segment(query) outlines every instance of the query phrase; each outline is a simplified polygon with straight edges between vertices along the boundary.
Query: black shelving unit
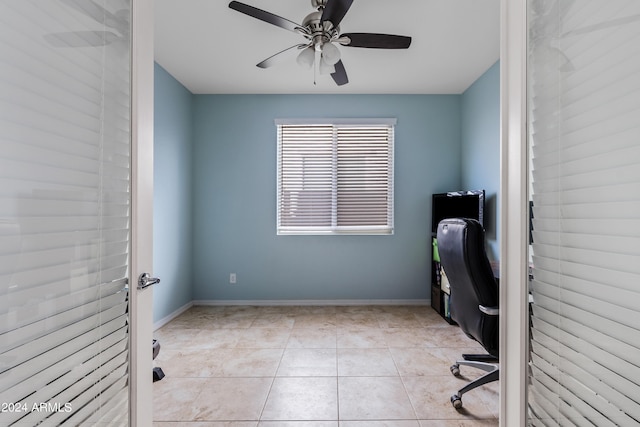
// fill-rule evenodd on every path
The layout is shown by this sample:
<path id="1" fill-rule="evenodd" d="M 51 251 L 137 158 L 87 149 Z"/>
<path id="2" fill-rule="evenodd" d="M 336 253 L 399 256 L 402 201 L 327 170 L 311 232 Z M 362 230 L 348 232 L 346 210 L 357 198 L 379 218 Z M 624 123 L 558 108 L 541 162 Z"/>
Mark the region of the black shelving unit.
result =
<path id="1" fill-rule="evenodd" d="M 432 236 L 431 265 L 431 307 L 442 316 L 444 320 L 451 324 L 457 324 L 451 318 L 449 307 L 449 294 L 443 290 L 442 285 L 443 277 L 440 263 L 436 254 L 436 236 L 434 232 Z"/>

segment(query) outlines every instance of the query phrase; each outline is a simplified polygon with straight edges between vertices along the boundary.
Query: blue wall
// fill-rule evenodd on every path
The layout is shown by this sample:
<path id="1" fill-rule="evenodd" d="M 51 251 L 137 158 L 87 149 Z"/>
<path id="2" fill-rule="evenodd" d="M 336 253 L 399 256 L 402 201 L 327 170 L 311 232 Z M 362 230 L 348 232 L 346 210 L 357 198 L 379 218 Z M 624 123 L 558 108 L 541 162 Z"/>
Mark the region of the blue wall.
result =
<path id="1" fill-rule="evenodd" d="M 194 99 L 194 172 L 193 299 L 198 300 L 371 299 L 428 299 L 430 275 L 429 259 L 431 194 L 461 187 L 461 96 L 454 95 L 200 95 Z M 394 117 L 398 118 L 395 143 L 395 234 L 391 236 L 276 236 L 276 130 L 274 119 L 296 117 Z M 237 273 L 237 284 L 229 284 L 229 275 Z"/>
<path id="2" fill-rule="evenodd" d="M 164 318 L 192 300 L 192 262 L 192 176 L 191 172 L 192 160 L 192 105 L 193 95 L 162 68 L 155 63 L 154 83 L 155 87 L 154 164 L 154 246 L 153 251 L 154 275 L 161 277 L 161 284 L 154 286 L 154 321 Z"/>
<path id="3" fill-rule="evenodd" d="M 490 257 L 498 259 L 499 188 L 499 66 L 497 62 L 462 95 L 193 95 L 156 63 L 155 70 L 155 128 L 154 271 L 163 281 L 154 290 L 154 321 L 161 319 L 193 300 L 372 299 L 428 299 L 431 193 L 458 189 L 485 188 L 488 197 L 486 225 Z M 395 156 L 395 234 L 391 236 L 277 236 L 275 228 L 276 148 L 275 118 L 312 117 L 359 117 L 397 117 Z M 238 284 L 228 284 L 231 272 L 238 274 Z"/>
<path id="4" fill-rule="evenodd" d="M 492 259 L 499 259 L 499 227 L 500 221 L 499 210 L 500 202 L 499 198 L 500 180 L 500 108 L 499 61 L 491 67 L 463 93 L 461 106 L 462 112 L 462 152 L 461 161 L 462 169 L 461 173 L 462 189 L 485 189 L 487 197 L 485 223 L 488 256 Z"/>

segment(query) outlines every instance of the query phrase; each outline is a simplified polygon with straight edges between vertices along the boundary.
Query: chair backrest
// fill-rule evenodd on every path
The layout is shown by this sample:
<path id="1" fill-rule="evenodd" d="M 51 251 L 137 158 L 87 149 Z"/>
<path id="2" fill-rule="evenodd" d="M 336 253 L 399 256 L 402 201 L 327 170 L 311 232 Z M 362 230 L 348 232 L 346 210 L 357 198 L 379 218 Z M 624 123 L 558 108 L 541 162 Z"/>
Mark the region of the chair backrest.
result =
<path id="1" fill-rule="evenodd" d="M 480 311 L 479 304 L 488 307 L 498 307 L 499 299 L 498 286 L 485 250 L 484 229 L 477 220 L 463 218 L 452 218 L 443 220 L 438 224 L 437 239 L 440 260 L 450 284 L 450 307 L 451 317 L 467 335 L 479 342 L 491 355 L 498 356 L 499 316 L 488 315 Z"/>

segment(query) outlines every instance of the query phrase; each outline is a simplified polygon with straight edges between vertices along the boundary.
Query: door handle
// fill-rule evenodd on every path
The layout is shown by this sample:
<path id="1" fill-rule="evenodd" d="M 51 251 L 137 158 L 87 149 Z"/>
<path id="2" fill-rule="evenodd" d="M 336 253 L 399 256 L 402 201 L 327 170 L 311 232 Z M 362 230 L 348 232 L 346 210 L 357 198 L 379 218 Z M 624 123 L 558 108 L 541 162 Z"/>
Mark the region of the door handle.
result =
<path id="1" fill-rule="evenodd" d="M 160 278 L 156 278 L 150 277 L 149 273 L 142 273 L 139 278 L 137 289 L 141 290 L 158 283 L 160 282 Z"/>

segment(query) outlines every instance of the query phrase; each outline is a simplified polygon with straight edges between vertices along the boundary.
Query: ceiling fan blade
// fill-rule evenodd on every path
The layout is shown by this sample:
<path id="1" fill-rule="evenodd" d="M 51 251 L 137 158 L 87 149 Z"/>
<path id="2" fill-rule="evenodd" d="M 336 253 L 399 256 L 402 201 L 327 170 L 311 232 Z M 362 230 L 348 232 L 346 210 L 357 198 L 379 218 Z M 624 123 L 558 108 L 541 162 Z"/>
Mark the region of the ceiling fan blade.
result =
<path id="1" fill-rule="evenodd" d="M 237 11 L 271 24 L 294 32 L 299 33 L 298 29 L 300 25 L 294 22 L 271 13 L 237 1 L 232 1 L 228 4 L 230 8 Z"/>
<path id="2" fill-rule="evenodd" d="M 344 66 L 341 60 L 334 65 L 335 67 L 335 72 L 331 74 L 331 76 L 337 85 L 340 86 L 347 84 L 349 82 L 347 74 Z"/>
<path id="3" fill-rule="evenodd" d="M 333 24 L 334 28 L 338 26 L 351 6 L 354 0 L 328 0 L 322 14 L 321 21 L 329 21 Z"/>
<path id="4" fill-rule="evenodd" d="M 280 62 L 287 55 L 281 55 L 295 48 L 301 49 L 308 46 L 305 44 L 298 44 L 293 46 L 292 46 L 281 51 L 275 54 L 261 62 L 257 64 L 257 67 L 265 69 L 271 67 L 276 64 Z"/>
<path id="5" fill-rule="evenodd" d="M 412 41 L 411 37 L 397 35 L 366 33 L 345 33 L 340 36 L 350 38 L 350 42 L 341 44 L 345 46 L 368 48 L 393 49 L 405 49 L 409 47 Z"/>
<path id="6" fill-rule="evenodd" d="M 76 32 L 71 32 L 53 33 L 44 35 L 45 40 L 55 47 L 71 47 L 104 46 L 112 43 L 120 38 L 119 36 L 111 32 L 103 31 L 78 31 Z"/>

